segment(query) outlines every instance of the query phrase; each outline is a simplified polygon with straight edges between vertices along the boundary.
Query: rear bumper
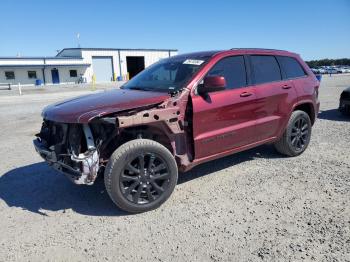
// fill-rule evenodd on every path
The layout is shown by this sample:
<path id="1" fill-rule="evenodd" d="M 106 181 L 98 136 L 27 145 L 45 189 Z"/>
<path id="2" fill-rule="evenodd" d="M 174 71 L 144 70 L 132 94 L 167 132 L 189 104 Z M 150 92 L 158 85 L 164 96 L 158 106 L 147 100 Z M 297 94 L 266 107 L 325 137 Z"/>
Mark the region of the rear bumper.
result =
<path id="1" fill-rule="evenodd" d="M 39 139 L 33 140 L 34 148 L 43 159 L 51 166 L 56 170 L 62 173 L 68 177 L 73 183 L 78 184 L 92 185 L 94 182 L 97 176 L 99 165 L 99 158 L 97 150 L 90 150 L 85 154 L 81 154 L 77 156 L 70 155 L 70 158 L 74 164 L 75 163 L 74 167 L 63 162 L 58 160 L 58 158 L 54 150 L 46 147 L 43 142 Z"/>

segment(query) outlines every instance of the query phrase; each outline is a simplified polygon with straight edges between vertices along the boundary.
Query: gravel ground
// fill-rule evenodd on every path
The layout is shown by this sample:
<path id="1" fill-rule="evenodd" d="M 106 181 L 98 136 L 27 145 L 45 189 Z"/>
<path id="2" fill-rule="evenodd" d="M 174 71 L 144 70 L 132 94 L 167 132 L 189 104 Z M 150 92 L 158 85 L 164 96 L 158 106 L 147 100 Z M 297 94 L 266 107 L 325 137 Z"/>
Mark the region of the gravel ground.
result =
<path id="1" fill-rule="evenodd" d="M 107 195 L 101 179 L 93 186 L 76 186 L 47 166 L 34 151 L 32 144 L 33 136 L 41 126 L 40 111 L 45 105 L 68 97 L 91 92 L 82 90 L 60 93 L 27 94 L 21 97 L 0 94 L 1 149 L 0 184 L 0 261 L 92 261 L 97 260 L 124 261 L 300 261 L 350 261 L 350 118 L 342 117 L 337 111 L 339 95 L 344 88 L 350 86 L 350 75 L 325 76 L 320 90 L 321 112 L 313 130 L 311 143 L 305 153 L 296 158 L 285 158 L 276 153 L 272 147 L 267 145 L 202 165 L 181 176 L 178 184 L 171 198 L 157 210 L 137 215 L 129 215 L 117 209 Z"/>

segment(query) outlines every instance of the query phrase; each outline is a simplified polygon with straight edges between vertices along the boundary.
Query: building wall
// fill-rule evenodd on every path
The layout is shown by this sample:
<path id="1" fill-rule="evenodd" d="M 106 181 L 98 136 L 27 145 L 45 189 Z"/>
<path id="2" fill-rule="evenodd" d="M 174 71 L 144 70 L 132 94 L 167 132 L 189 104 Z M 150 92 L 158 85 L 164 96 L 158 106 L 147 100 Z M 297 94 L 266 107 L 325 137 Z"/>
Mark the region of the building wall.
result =
<path id="1" fill-rule="evenodd" d="M 34 85 L 36 79 L 32 79 L 28 78 L 28 71 L 37 71 L 37 79 L 45 80 L 44 79 L 41 69 L 45 67 L 45 78 L 46 84 L 52 83 L 51 69 L 57 68 L 59 72 L 60 83 L 75 83 L 81 75 L 86 78 L 87 82 L 92 82 L 93 74 L 94 76 L 92 61 L 92 57 L 112 57 L 112 65 L 115 79 L 120 76 L 124 79 L 126 79 L 127 73 L 127 56 L 143 56 L 145 60 L 145 68 L 160 60 L 177 54 L 177 51 L 157 50 L 132 50 L 98 49 L 94 50 L 84 49 L 64 49 L 57 57 L 43 58 L 0 58 L 0 83 L 6 83 L 28 85 Z M 15 71 L 15 79 L 11 80 L 6 80 L 5 75 L 5 71 Z M 70 69 L 77 69 L 77 77 L 70 77 L 69 72 Z"/>
<path id="2" fill-rule="evenodd" d="M 18 85 L 19 82 L 22 85 L 34 85 L 36 80 L 36 79 L 32 79 L 28 78 L 28 71 L 36 71 L 37 78 L 44 81 L 43 72 L 42 68 L 30 67 L 18 68 L 14 68 L 0 68 L 0 84 L 9 83 L 13 85 Z M 52 78 L 51 69 L 56 68 L 58 69 L 60 82 L 61 84 L 76 83 L 80 75 L 84 75 L 87 67 L 68 66 L 61 66 L 57 67 L 46 67 L 44 70 L 45 74 L 45 78 L 46 84 L 52 84 Z M 5 71 L 14 71 L 15 75 L 15 79 L 7 80 L 5 76 Z M 73 70 L 77 70 L 77 77 L 70 77 L 70 72 L 71 68 Z"/>
<path id="3" fill-rule="evenodd" d="M 82 50 L 82 55 L 84 63 L 88 63 L 92 65 L 86 70 L 84 77 L 86 77 L 87 81 L 91 83 L 94 72 L 93 74 L 92 58 L 93 56 L 108 57 L 112 57 L 113 67 L 113 71 L 116 78 L 119 76 L 126 77 L 127 73 L 127 67 L 126 56 L 144 56 L 145 60 L 145 68 L 156 62 L 162 59 L 167 58 L 170 56 L 176 55 L 178 53 L 175 51 L 165 51 L 159 50 L 161 51 L 147 50 L 120 50 L 118 53 L 118 50 Z M 119 52 L 120 54 L 120 59 L 121 71 L 119 65 Z"/>
<path id="4" fill-rule="evenodd" d="M 53 59 L 55 58 L 51 58 L 49 59 L 45 59 L 45 65 L 74 65 L 83 63 L 83 60 L 80 58 L 69 58 L 63 59 L 65 58 L 61 58 Z"/>
<path id="5" fill-rule="evenodd" d="M 91 66 L 87 68 L 86 73 L 85 71 L 84 77 L 86 77 L 87 81 L 88 82 L 92 82 L 92 78 L 94 74 L 93 72 L 92 57 L 96 56 L 99 57 L 112 57 L 113 70 L 114 74 L 118 74 L 119 70 L 118 61 L 118 51 L 112 50 L 82 50 L 82 55 L 84 63 L 88 63 L 92 65 Z"/>
<path id="6" fill-rule="evenodd" d="M 145 68 L 156 62 L 157 62 L 162 59 L 170 57 L 169 56 L 169 52 L 167 51 L 132 51 L 134 50 L 128 51 L 123 51 L 125 50 L 121 51 L 120 50 L 121 62 L 121 69 L 122 75 L 126 75 L 128 73 L 127 70 L 127 61 L 126 57 L 129 56 L 144 56 L 145 60 Z"/>
<path id="7" fill-rule="evenodd" d="M 28 78 L 28 71 L 36 71 L 38 80 L 39 79 L 43 79 L 43 77 L 42 70 L 34 67 L 35 68 L 29 68 L 25 67 L 27 68 L 0 68 L 0 83 L 9 83 L 15 85 L 19 83 L 22 85 L 31 85 L 35 84 L 36 79 L 32 79 Z M 5 75 L 5 71 L 14 71 L 15 75 L 15 79 L 9 80 L 6 79 Z"/>
<path id="8" fill-rule="evenodd" d="M 0 65 L 7 65 L 12 66 L 17 65 L 21 66 L 30 65 L 50 65 L 71 64 L 71 65 L 84 63 L 82 59 L 78 57 L 74 58 L 73 57 L 65 58 L 57 57 L 59 58 L 46 58 L 42 57 L 44 58 L 1 58 L 0 61 Z"/>
<path id="9" fill-rule="evenodd" d="M 26 59 L 16 58 L 2 58 L 0 64 L 1 65 L 29 65 L 27 64 L 34 65 L 42 65 L 43 63 L 43 59 L 41 58 Z"/>
<path id="10" fill-rule="evenodd" d="M 80 76 L 80 75 L 84 75 L 87 69 L 87 67 L 74 67 L 63 66 L 59 67 L 49 67 L 45 68 L 45 79 L 47 84 L 51 84 L 52 82 L 52 77 L 51 70 L 55 68 L 58 69 L 59 73 L 59 76 L 60 84 L 65 84 L 76 83 Z M 70 70 L 77 70 L 77 77 L 70 77 Z"/>
<path id="11" fill-rule="evenodd" d="M 23 85 L 31 85 L 35 84 L 37 78 L 44 82 L 43 72 L 43 68 L 45 68 L 45 80 L 46 84 L 52 83 L 51 68 L 57 67 L 59 73 L 60 83 L 75 83 L 81 74 L 85 74 L 86 69 L 89 65 L 84 65 L 82 58 L 78 56 L 74 57 L 48 57 L 50 58 L 40 57 L 25 58 L 17 57 L 13 58 L 9 57 L 0 58 L 0 83 L 4 84 L 8 83 L 16 85 L 19 83 Z M 13 71 L 15 74 L 15 79 L 11 79 L 7 80 L 5 76 L 5 71 Z M 71 78 L 69 75 L 69 69 L 75 69 L 78 71 L 77 77 Z M 37 77 L 36 79 L 28 77 L 28 71 L 37 71 Z"/>

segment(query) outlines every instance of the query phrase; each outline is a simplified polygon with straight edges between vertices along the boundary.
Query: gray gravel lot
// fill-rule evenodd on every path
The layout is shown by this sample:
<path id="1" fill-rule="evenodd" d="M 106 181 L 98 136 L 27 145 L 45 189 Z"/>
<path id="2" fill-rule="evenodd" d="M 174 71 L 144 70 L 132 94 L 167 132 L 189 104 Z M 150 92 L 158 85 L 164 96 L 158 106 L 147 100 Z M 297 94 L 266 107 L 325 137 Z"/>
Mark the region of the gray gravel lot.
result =
<path id="1" fill-rule="evenodd" d="M 185 174 L 180 175 L 180 180 L 171 198 L 157 210 L 137 215 L 129 215 L 117 209 L 107 195 L 101 179 L 93 186 L 76 186 L 47 166 L 35 152 L 32 146 L 33 135 L 41 128 L 40 111 L 47 104 L 70 97 L 91 92 L 87 90 L 59 92 L 25 93 L 22 97 L 0 93 L 0 153 L 1 157 L 0 176 L 0 261 L 92 261 L 96 260 L 123 261 L 297 261 L 350 261 L 350 118 L 343 117 L 337 111 L 339 95 L 344 88 L 350 86 L 350 75 L 338 75 L 333 77 L 324 76 L 320 90 L 321 112 L 313 130 L 312 140 L 305 153 L 296 158 L 285 158 L 276 153 L 272 146 L 266 145 L 202 165 Z"/>

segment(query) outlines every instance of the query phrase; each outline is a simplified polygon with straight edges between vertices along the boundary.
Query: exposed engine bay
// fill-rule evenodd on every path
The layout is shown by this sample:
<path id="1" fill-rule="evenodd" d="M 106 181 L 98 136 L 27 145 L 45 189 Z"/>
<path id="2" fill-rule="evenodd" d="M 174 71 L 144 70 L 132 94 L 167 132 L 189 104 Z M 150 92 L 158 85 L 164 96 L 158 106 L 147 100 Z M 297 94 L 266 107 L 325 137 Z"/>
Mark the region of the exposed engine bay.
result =
<path id="1" fill-rule="evenodd" d="M 161 104 L 154 106 L 150 106 L 103 116 L 98 116 L 87 123 L 64 123 L 56 122 L 44 119 L 40 133 L 35 136 L 38 138 L 33 141 L 36 150 L 40 155 L 46 161 L 55 169 L 63 173 L 76 184 L 81 184 L 92 185 L 99 174 L 103 173 L 106 166 L 111 155 L 118 146 L 130 140 L 138 138 L 145 138 L 157 141 L 169 149 L 175 157 L 179 165 L 185 166 L 189 161 L 191 149 L 187 149 L 186 140 L 192 136 L 188 126 L 188 121 L 184 120 L 186 114 L 175 101 L 171 99 Z"/>
<path id="2" fill-rule="evenodd" d="M 41 132 L 37 135 L 38 139 L 34 141 L 35 147 L 39 154 L 51 165 L 57 170 L 60 171 L 66 175 L 76 184 L 84 184 L 91 185 L 95 180 L 100 170 L 101 170 L 98 149 L 99 144 L 101 144 L 101 138 L 94 139 L 92 132 L 88 124 L 65 124 L 48 121 L 44 121 L 42 127 Z"/>

